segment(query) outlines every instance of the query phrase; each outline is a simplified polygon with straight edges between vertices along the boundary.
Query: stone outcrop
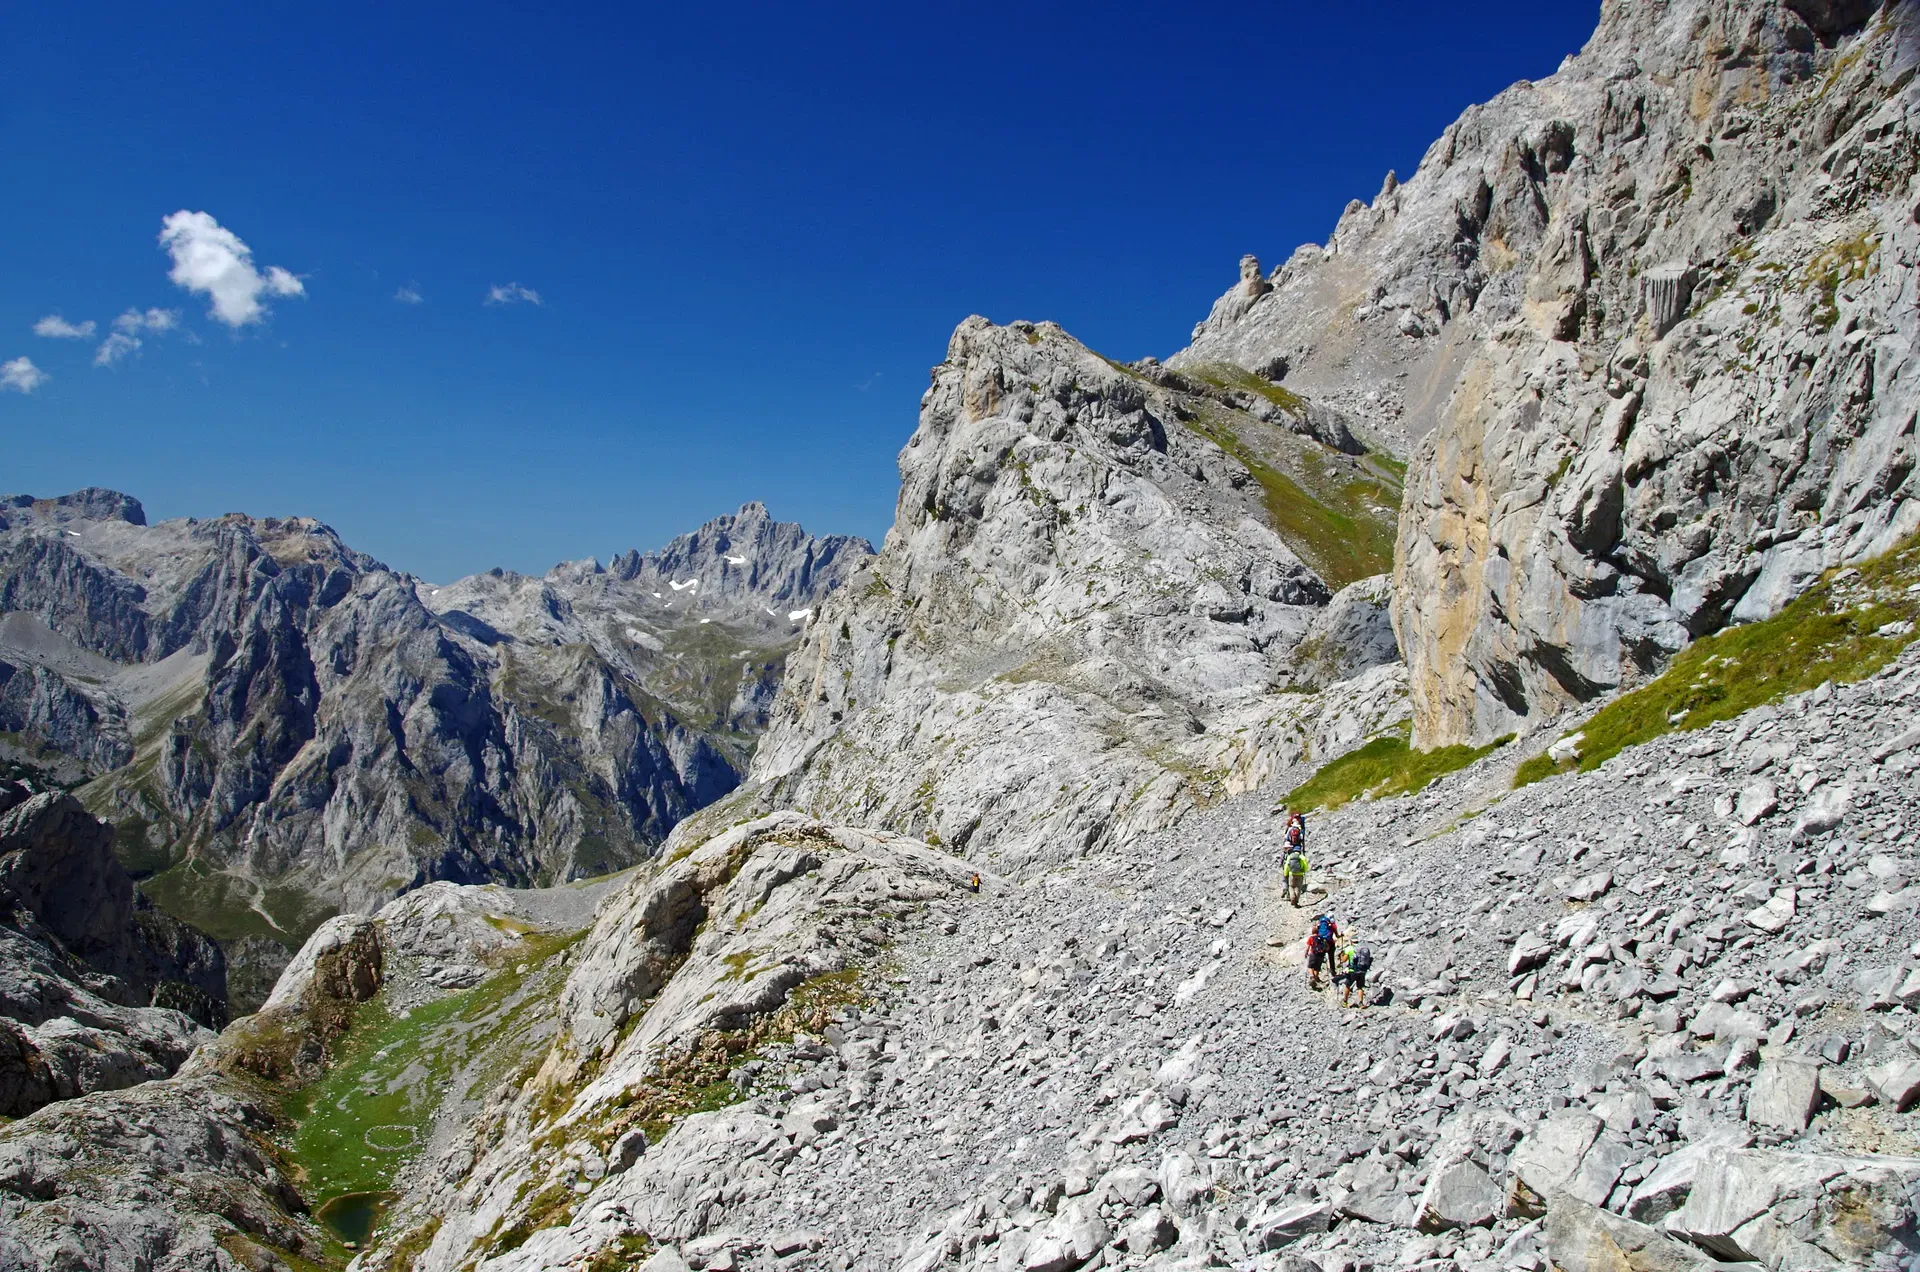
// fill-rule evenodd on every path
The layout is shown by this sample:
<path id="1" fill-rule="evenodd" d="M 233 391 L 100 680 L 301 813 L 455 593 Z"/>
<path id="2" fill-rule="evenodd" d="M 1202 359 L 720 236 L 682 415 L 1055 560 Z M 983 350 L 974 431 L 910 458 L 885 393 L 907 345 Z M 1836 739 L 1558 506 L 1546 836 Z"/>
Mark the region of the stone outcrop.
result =
<path id="1" fill-rule="evenodd" d="M 1395 616 L 1415 695 L 1414 736 L 1423 745 L 1488 740 L 1645 677 L 1691 638 L 1776 611 L 1823 568 L 1886 549 L 1920 524 L 1912 483 L 1920 185 L 1920 15 L 1911 4 L 1795 5 L 1748 0 L 1727 6 L 1607 4 L 1593 40 L 1547 79 L 1521 83 L 1463 114 L 1428 151 L 1415 175 L 1346 210 L 1328 243 L 1300 248 L 1257 295 L 1237 284 L 1171 366 L 1223 360 L 1270 374 L 1414 446 L 1395 562 Z"/>
<path id="2" fill-rule="evenodd" d="M 968 865 L 911 840 L 841 828 L 785 811 L 746 823 L 674 855 L 656 871 L 637 875 L 603 902 L 555 1005 L 558 1033 L 532 1079 L 462 1137 L 447 1157 L 458 1169 L 435 1172 L 398 1226 L 433 1224 L 417 1266 L 422 1272 L 464 1266 L 491 1251 L 493 1269 L 550 1267 L 647 1234 L 685 1240 L 707 1228 L 698 1199 L 712 1190 L 768 1192 L 793 1151 L 788 1135 L 817 1136 L 833 1126 L 831 1111 L 793 1107 L 783 1122 L 746 1108 L 689 1116 L 656 1148 L 638 1125 L 659 1112 L 653 1099 L 693 1074 L 726 1080 L 742 1051 L 778 1049 L 798 1030 L 822 1028 L 825 1010 L 844 1010 L 885 942 L 931 905 L 949 907 L 971 887 Z M 548 1214 L 525 1243 L 503 1253 L 493 1234 L 526 1226 L 554 1172 L 585 1183 L 571 1225 Z M 531 1139 L 556 1146 L 529 1158 Z"/>
<path id="3" fill-rule="evenodd" d="M 1391 621 L 1392 585 L 1389 576 L 1373 576 L 1348 585 L 1334 594 L 1325 608 L 1312 620 L 1293 654 L 1299 686 L 1320 690 L 1378 667 L 1400 662 L 1397 640 Z"/>
<path id="4" fill-rule="evenodd" d="M 52 791 L 26 797 L 16 788 L 0 800 L 14 805 L 0 816 L 0 1115 L 20 1117 L 48 1103 L 96 1091 L 117 1089 L 169 1075 L 226 1019 L 225 962 L 214 943 L 173 920 L 139 908 L 131 881 L 111 855 L 112 828 L 92 818 L 72 797 Z"/>
<path id="5" fill-rule="evenodd" d="M 1389 672 L 1349 692 L 1283 693 L 1392 660 L 1374 620 L 1366 648 L 1331 649 L 1299 668 L 1293 655 L 1339 583 L 1369 571 L 1364 542 L 1311 532 L 1339 497 L 1317 479 L 1374 492 L 1344 525 L 1379 528 L 1391 514 L 1393 479 L 1374 455 L 1354 460 L 1306 432 L 1306 404 L 1288 395 L 1265 396 L 1246 373 L 1114 366 L 1050 324 L 998 327 L 973 317 L 955 332 L 900 461 L 902 484 L 894 525 L 879 556 L 821 608 L 798 649 L 751 771 L 755 807 L 798 806 L 828 819 L 893 828 L 1020 869 L 1095 849 L 1173 822 L 1191 807 L 1258 784 L 1280 768 L 1338 751 L 1400 718 L 1399 680 Z M 1380 590 L 1369 584 L 1341 604 L 1342 619 L 1367 628 Z"/>
<path id="6" fill-rule="evenodd" d="M 294 1266 L 283 1259 L 288 1253 L 322 1267 L 328 1251 L 322 1233 L 301 1218 L 302 1200 L 270 1136 L 276 1120 L 267 1102 L 204 1072 L 57 1104 L 0 1130 L 0 1266 L 27 1271 L 115 1272 L 136 1267 L 162 1272 L 233 1272 Z"/>

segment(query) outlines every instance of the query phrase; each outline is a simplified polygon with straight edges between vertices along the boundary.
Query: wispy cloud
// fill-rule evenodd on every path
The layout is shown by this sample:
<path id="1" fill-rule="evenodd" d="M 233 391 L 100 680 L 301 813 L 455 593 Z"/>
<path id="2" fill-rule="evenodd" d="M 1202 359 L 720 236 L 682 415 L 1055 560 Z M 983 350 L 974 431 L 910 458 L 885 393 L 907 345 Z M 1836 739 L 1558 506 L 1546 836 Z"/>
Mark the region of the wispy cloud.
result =
<path id="1" fill-rule="evenodd" d="M 96 330 L 96 323 L 90 319 L 77 324 L 68 321 L 58 314 L 44 316 L 33 325 L 33 332 L 38 336 L 57 339 L 90 339 Z"/>
<path id="2" fill-rule="evenodd" d="M 261 297 L 305 295 L 302 280 L 279 266 L 270 266 L 263 273 L 255 267 L 249 247 L 208 213 L 181 210 L 164 218 L 159 241 L 174 262 L 168 278 L 187 291 L 207 294 L 211 300 L 210 316 L 235 329 L 261 321 L 268 312 Z"/>
<path id="3" fill-rule="evenodd" d="M 418 284 L 410 282 L 398 288 L 393 296 L 393 300 L 399 303 L 410 305 L 418 305 L 424 303 L 424 296 Z"/>
<path id="4" fill-rule="evenodd" d="M 30 395 L 50 379 L 49 375 L 34 365 L 28 357 L 22 356 L 0 364 L 0 391 L 13 391 Z"/>
<path id="5" fill-rule="evenodd" d="M 884 378 L 883 372 L 875 371 L 866 380 L 853 386 L 860 392 L 868 392 L 879 381 Z"/>
<path id="6" fill-rule="evenodd" d="M 98 347 L 93 361 L 95 366 L 112 366 L 139 350 L 143 344 L 141 334 L 164 334 L 178 327 L 180 319 L 179 311 L 153 308 L 145 310 L 130 309 L 121 314 L 114 322 L 114 330 Z"/>
<path id="7" fill-rule="evenodd" d="M 487 305 L 505 305 L 519 303 L 529 303 L 536 306 L 542 305 L 542 300 L 538 292 L 517 282 L 491 286 L 484 302 Z"/>

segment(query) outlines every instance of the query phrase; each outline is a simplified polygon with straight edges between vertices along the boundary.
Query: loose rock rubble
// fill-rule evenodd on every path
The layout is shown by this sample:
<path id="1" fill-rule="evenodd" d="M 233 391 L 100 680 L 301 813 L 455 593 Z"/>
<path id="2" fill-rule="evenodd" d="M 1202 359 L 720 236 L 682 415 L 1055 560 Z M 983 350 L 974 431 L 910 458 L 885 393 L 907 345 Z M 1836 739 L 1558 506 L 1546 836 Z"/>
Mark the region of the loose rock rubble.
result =
<path id="1" fill-rule="evenodd" d="M 1057 1272 L 1099 1266 L 1490 1269 L 1601 1268 L 1625 1251 L 1672 1268 L 1746 1259 L 1769 1268 L 1885 1266 L 1908 1255 L 1920 1168 L 1908 1105 L 1920 1095 L 1912 1010 L 1920 998 L 1909 842 L 1920 805 L 1902 732 L 1920 692 L 1920 654 L 1910 653 L 1871 681 L 1818 691 L 1623 753 L 1598 769 L 1506 793 L 1498 756 L 1413 798 L 1359 804 L 1312 820 L 1314 888 L 1297 910 L 1278 895 L 1279 822 L 1264 799 L 1231 800 L 1137 846 L 1024 881 L 988 876 L 980 890 L 932 894 L 891 950 L 868 1002 L 735 1068 L 742 1103 L 685 1118 L 623 1162 L 582 1134 L 573 1151 L 581 1187 L 568 1219 L 477 1265 L 495 1270 L 572 1265 L 642 1234 L 694 1269 L 817 1267 Z M 1330 991 L 1309 991 L 1299 953 L 1308 918 L 1323 909 L 1376 952 L 1373 1007 L 1343 1010 Z M 1728 802 L 1759 779 L 1775 781 L 1777 808 L 1746 825 Z"/>

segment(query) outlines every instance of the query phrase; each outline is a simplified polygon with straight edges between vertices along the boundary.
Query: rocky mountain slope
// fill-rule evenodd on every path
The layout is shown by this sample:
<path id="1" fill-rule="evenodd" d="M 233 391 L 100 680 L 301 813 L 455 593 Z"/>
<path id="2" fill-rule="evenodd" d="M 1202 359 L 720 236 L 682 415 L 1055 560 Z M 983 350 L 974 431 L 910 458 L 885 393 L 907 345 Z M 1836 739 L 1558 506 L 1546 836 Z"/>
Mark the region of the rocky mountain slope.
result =
<path id="1" fill-rule="evenodd" d="M 796 653 L 751 771 L 755 789 L 714 813 L 792 805 L 828 819 L 889 828 L 1014 866 L 1059 860 L 1173 821 L 1186 810 L 1258 784 L 1279 767 L 1338 750 L 1404 715 L 1402 681 L 1389 669 L 1334 698 L 1302 692 L 1326 679 L 1313 648 L 1342 649 L 1342 676 L 1395 661 L 1380 585 L 1399 488 L 1399 465 L 1356 439 L 1342 418 L 1230 366 L 1174 373 L 1150 362 L 1119 367 L 1050 324 L 997 326 L 973 317 L 956 330 L 900 461 L 902 484 L 895 523 L 880 554 L 824 605 Z M 1325 613 L 1337 613 L 1338 639 L 1314 628 Z"/>
<path id="2" fill-rule="evenodd" d="M 57 791 L 33 792 L 20 782 L 0 782 L 0 1116 L 20 1117 L 53 1101 L 130 1086 L 169 1075 L 226 1020 L 227 989 L 224 958 L 213 941 L 145 905 L 112 853 L 112 828 L 90 816 L 71 797 Z"/>
<path id="3" fill-rule="evenodd" d="M 1913 486 L 1920 214 L 1920 10 L 1910 3 L 1607 3 L 1593 40 L 1546 80 L 1520 83 L 1451 125 L 1404 184 L 1389 177 L 1373 204 L 1351 203 L 1327 244 L 1302 247 L 1268 278 L 1248 269 L 1170 365 L 1233 361 L 1415 442 L 1396 555 L 1395 621 L 1409 669 L 1416 737 L 1425 745 L 1487 740 L 1646 676 L 1691 637 L 1774 612 L 1824 567 L 1884 550 L 1920 524 Z"/>
<path id="4" fill-rule="evenodd" d="M 666 859 L 611 886 L 584 934 L 563 936 L 593 897 L 434 885 L 372 918 L 338 917 L 312 939 L 261 1016 L 238 1023 L 175 1078 L 59 1103 L 0 1130 L 0 1266 L 104 1268 L 138 1243 L 156 1267 L 267 1267 L 290 1256 L 360 1269 L 735 1268 L 1021 1268 L 1500 1269 L 1896 1267 L 1919 1253 L 1920 1143 L 1915 822 L 1920 813 L 1920 647 L 1876 673 L 1627 750 L 1599 768 L 1510 790 L 1515 752 L 1501 751 L 1415 796 L 1354 804 L 1314 819 L 1315 886 L 1300 909 L 1277 892 L 1278 823 L 1264 798 L 1231 798 L 1157 834 L 1020 882 L 920 845 L 782 814 L 703 839 L 684 826 Z M 1374 1005 L 1358 1011 L 1306 983 L 1298 948 L 1310 916 L 1325 909 L 1372 948 Z M 330 1183 L 395 1189 L 364 1251 L 309 1217 Z"/>
<path id="5" fill-rule="evenodd" d="M 323 916 L 438 878 L 532 882 L 601 873 L 643 857 L 686 815 L 738 783 L 785 651 L 810 609 L 866 556 L 865 544 L 843 538 L 815 539 L 750 505 L 651 555 L 563 566 L 541 581 L 495 572 L 437 589 L 383 567 L 313 520 L 232 517 L 147 524 L 138 502 L 113 492 L 88 491 L 54 500 L 0 500 L 0 732 L 10 753 L 86 783 L 80 798 L 119 825 L 119 853 L 158 904 L 220 936 L 297 944 Z"/>

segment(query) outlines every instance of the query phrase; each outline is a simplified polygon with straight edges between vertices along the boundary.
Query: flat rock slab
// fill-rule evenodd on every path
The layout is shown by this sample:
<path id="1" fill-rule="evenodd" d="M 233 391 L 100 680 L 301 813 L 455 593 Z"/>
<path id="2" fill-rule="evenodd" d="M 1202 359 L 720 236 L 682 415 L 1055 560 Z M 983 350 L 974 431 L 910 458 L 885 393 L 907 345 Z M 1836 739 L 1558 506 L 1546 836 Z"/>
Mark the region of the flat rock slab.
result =
<path id="1" fill-rule="evenodd" d="M 1417 1225 L 1423 1232 L 1436 1232 L 1456 1228 L 1491 1224 L 1504 1210 L 1504 1192 L 1485 1171 L 1471 1161 L 1460 1161 L 1441 1167 L 1433 1172 L 1419 1202 Z"/>
<path id="2" fill-rule="evenodd" d="M 1822 1068 L 1818 1061 L 1797 1057 L 1781 1057 L 1765 1059 L 1751 1086 L 1746 1113 L 1747 1121 L 1794 1133 L 1802 1132 L 1811 1121 L 1818 1105 L 1821 1093 L 1820 1077 Z"/>

